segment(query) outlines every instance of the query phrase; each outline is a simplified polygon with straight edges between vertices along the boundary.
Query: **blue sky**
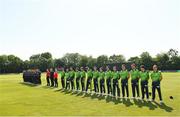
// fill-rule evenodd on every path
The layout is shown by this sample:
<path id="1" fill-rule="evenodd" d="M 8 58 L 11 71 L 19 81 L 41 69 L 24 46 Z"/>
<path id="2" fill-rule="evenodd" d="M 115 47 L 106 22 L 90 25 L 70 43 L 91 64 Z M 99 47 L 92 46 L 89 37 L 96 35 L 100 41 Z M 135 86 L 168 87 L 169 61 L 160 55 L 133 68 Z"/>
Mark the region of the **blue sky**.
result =
<path id="1" fill-rule="evenodd" d="M 171 47 L 180 51 L 180 0 L 0 0 L 0 54 L 14 54 L 24 59 L 28 59 L 30 55 L 47 51 L 51 52 L 55 58 L 62 57 L 65 53 L 78 52 L 81 54 L 96 56 L 104 54 L 108 55 L 117 54 L 123 54 L 127 59 L 131 56 L 136 56 L 140 54 L 144 51 L 148 51 L 153 56 L 161 52 L 167 52 Z"/>

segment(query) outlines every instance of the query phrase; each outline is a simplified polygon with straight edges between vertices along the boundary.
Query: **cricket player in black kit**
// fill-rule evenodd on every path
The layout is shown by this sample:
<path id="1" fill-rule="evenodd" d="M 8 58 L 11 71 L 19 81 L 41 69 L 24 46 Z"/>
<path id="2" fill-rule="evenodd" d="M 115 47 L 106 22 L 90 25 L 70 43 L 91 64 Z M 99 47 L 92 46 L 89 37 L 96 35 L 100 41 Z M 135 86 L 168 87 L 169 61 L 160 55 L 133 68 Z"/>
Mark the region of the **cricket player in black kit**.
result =
<path id="1" fill-rule="evenodd" d="M 50 70 L 50 77 L 51 83 L 51 87 L 54 87 L 54 72 L 52 68 Z"/>

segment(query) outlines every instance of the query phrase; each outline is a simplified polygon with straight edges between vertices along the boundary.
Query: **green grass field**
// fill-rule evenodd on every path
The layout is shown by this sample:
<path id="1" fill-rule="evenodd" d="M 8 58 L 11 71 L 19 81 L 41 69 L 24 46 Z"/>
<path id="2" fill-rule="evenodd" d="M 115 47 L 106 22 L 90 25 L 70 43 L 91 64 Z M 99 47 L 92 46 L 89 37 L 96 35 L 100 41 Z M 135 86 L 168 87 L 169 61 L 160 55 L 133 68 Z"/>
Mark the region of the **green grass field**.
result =
<path id="1" fill-rule="evenodd" d="M 43 82 L 41 86 L 35 86 L 24 84 L 22 82 L 21 74 L 16 74 L 0 75 L 0 116 L 24 115 L 29 116 L 48 116 L 67 115 L 71 116 L 72 115 L 80 116 L 81 115 L 94 115 L 101 116 L 99 115 L 118 116 L 131 116 L 136 115 L 147 116 L 145 115 L 151 116 L 155 115 L 160 116 L 164 115 L 165 116 L 180 116 L 180 73 L 163 73 L 164 78 L 162 82 L 162 93 L 165 105 L 160 105 L 157 103 L 151 103 L 132 100 L 128 101 L 121 101 L 115 100 L 110 98 L 106 99 L 103 97 L 92 96 L 90 95 L 75 94 L 68 92 L 63 92 L 58 89 L 60 88 L 50 88 L 45 86 L 46 84 L 45 79 L 45 75 L 42 76 Z M 173 96 L 174 98 L 173 100 L 169 100 L 169 96 Z M 159 102 L 158 98 L 155 99 Z"/>

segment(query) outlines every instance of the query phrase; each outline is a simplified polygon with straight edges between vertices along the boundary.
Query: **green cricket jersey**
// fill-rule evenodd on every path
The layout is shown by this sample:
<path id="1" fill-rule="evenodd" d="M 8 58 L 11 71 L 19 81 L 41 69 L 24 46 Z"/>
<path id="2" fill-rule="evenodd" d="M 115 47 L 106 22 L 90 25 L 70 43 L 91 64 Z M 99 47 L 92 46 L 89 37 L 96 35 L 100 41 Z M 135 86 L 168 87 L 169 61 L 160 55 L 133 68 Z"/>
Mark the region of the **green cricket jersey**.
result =
<path id="1" fill-rule="evenodd" d="M 120 72 L 120 76 L 121 80 L 123 80 L 128 79 L 129 75 L 129 74 L 128 70 L 121 70 Z"/>
<path id="2" fill-rule="evenodd" d="M 70 71 L 70 77 L 73 78 L 74 78 L 75 74 L 75 72 L 74 71 Z"/>
<path id="3" fill-rule="evenodd" d="M 68 72 L 65 73 L 65 78 L 68 79 L 70 78 L 70 73 Z"/>
<path id="4" fill-rule="evenodd" d="M 99 72 L 99 79 L 104 79 L 105 75 L 105 73 L 103 72 Z"/>
<path id="5" fill-rule="evenodd" d="M 93 71 L 93 79 L 95 79 L 99 77 L 99 72 L 97 71 Z"/>
<path id="6" fill-rule="evenodd" d="M 162 76 L 161 72 L 160 71 L 154 72 L 154 70 L 151 74 L 151 78 L 153 82 L 157 81 L 161 81 L 160 80 Z"/>
<path id="7" fill-rule="evenodd" d="M 92 78 L 93 77 L 93 73 L 92 70 L 88 70 L 87 72 L 87 76 L 88 78 Z"/>
<path id="8" fill-rule="evenodd" d="M 118 71 L 114 72 L 112 74 L 113 79 L 119 79 L 120 76 Z"/>
<path id="9" fill-rule="evenodd" d="M 81 71 L 80 74 L 80 75 L 81 78 L 85 78 L 86 76 L 86 72 L 85 71 Z"/>
<path id="10" fill-rule="evenodd" d="M 139 77 L 139 70 L 137 69 L 132 70 L 130 72 L 131 76 L 131 80 L 137 80 Z"/>
<path id="11" fill-rule="evenodd" d="M 78 78 L 82 77 L 81 76 L 80 71 L 76 71 L 75 73 L 75 77 Z"/>
<path id="12" fill-rule="evenodd" d="M 149 79 L 149 72 L 147 71 L 142 72 L 144 71 L 140 71 L 139 74 L 140 80 L 141 78 L 141 82 L 144 81 L 148 81 Z"/>
<path id="13" fill-rule="evenodd" d="M 106 71 L 105 74 L 105 78 L 107 79 L 112 78 L 112 71 L 108 70 L 110 71 Z"/>
<path id="14" fill-rule="evenodd" d="M 64 78 L 65 77 L 65 73 L 66 72 L 62 71 L 60 73 L 61 78 Z"/>

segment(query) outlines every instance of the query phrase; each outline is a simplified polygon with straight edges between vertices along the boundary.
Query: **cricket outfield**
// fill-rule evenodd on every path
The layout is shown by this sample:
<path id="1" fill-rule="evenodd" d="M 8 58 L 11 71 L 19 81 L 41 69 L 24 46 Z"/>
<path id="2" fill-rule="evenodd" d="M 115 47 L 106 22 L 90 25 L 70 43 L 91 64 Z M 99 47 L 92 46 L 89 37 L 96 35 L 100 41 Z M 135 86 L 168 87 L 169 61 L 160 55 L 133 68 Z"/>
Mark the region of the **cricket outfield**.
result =
<path id="1" fill-rule="evenodd" d="M 155 116 L 153 115 L 162 116 L 180 116 L 180 73 L 163 73 L 163 79 L 161 84 L 162 90 L 163 99 L 165 103 L 164 105 L 159 105 L 158 95 L 156 97 L 157 103 L 143 102 L 136 100 L 125 101 L 116 100 L 109 98 L 102 97 L 98 97 L 95 95 L 85 95 L 81 93 L 77 93 L 65 92 L 58 90 L 61 88 L 52 88 L 46 87 L 45 74 L 42 74 L 42 85 L 38 86 L 30 85 L 22 83 L 23 82 L 22 78 L 22 74 L 12 74 L 0 75 L 0 116 L 13 116 L 18 115 L 18 116 L 22 115 L 29 116 L 56 116 L 60 115 L 64 116 L 68 115 L 69 116 L 76 115 L 74 116 L 86 115 L 90 115 L 94 116 L 95 115 L 99 116 L 103 115 L 114 116 Z M 173 95 L 173 99 L 168 98 Z M 130 92 L 131 88 L 129 84 Z M 59 83 L 60 86 L 60 80 Z"/>

